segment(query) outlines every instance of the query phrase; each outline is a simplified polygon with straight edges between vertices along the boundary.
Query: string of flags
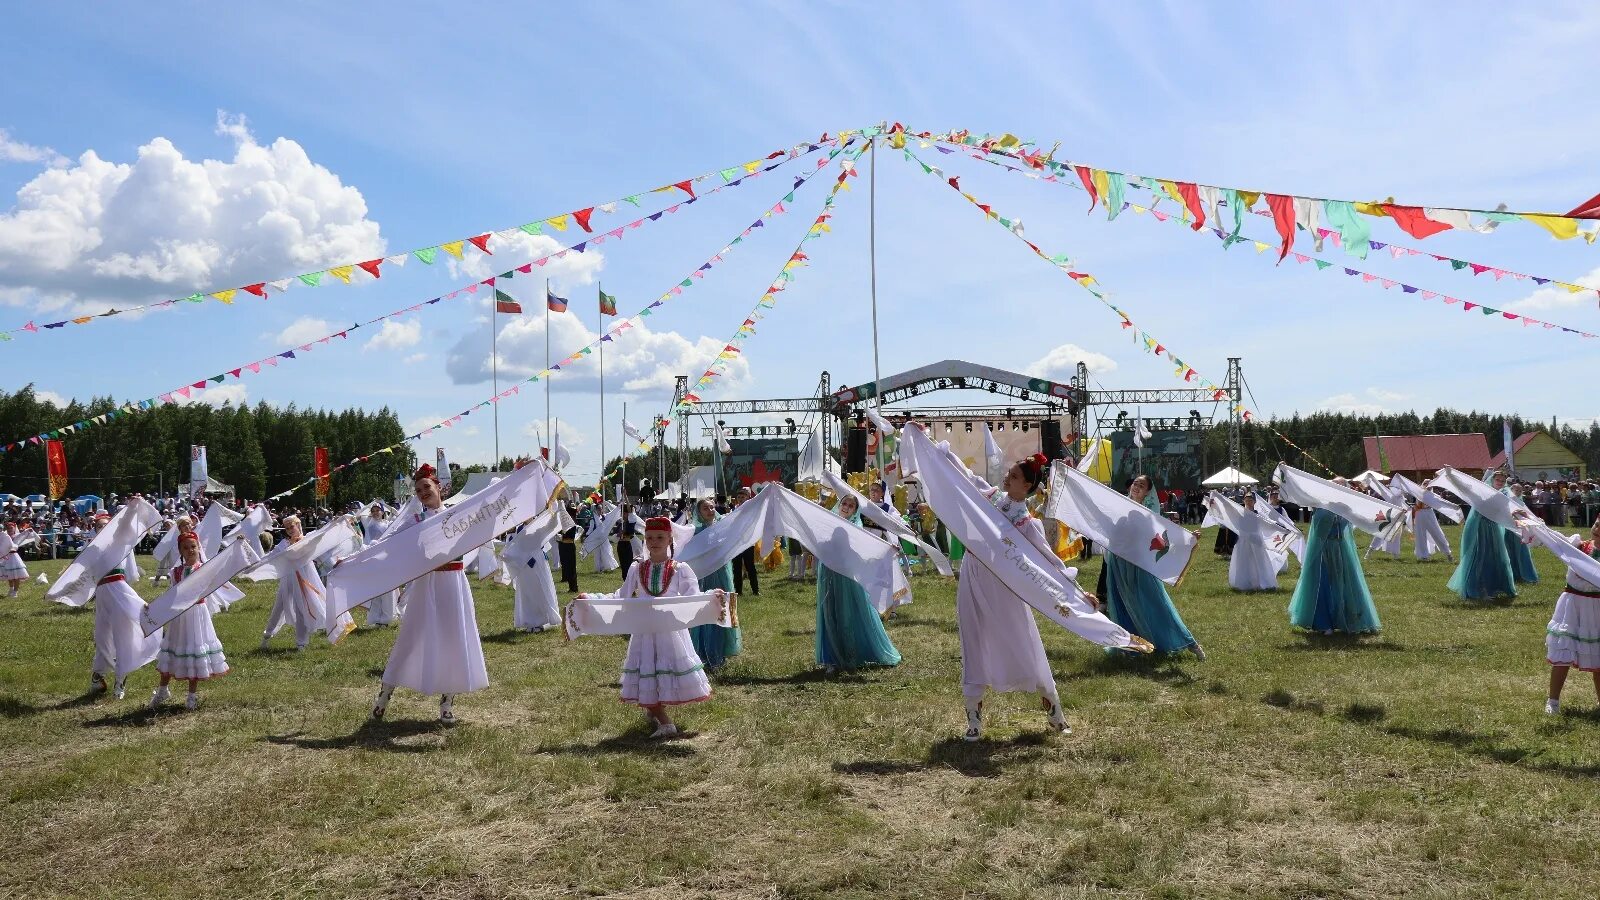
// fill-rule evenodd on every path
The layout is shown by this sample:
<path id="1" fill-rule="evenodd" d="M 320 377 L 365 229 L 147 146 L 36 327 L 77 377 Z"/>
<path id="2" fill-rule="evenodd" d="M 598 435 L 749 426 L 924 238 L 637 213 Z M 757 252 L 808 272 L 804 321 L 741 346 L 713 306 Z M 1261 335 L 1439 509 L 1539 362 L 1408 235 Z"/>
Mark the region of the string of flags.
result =
<path id="1" fill-rule="evenodd" d="M 1373 251 L 1387 250 L 1391 257 L 1398 260 L 1405 257 L 1428 259 L 1447 265 L 1454 271 L 1469 271 L 1474 276 L 1489 274 L 1497 281 L 1507 278 L 1562 289 L 1572 294 L 1593 293 L 1600 297 L 1600 288 L 1517 271 L 1484 263 L 1452 257 L 1390 242 L 1369 239 L 1366 244 L 1353 247 L 1352 254 L 1364 259 Z M 1084 190 L 1081 180 L 1075 177 L 1061 178 L 1054 173 L 1042 175 L 1015 154 L 997 150 L 957 146 L 969 151 L 969 157 L 1043 181 L 1057 183 Z M 1317 225 L 1314 232 L 1315 249 L 1320 252 L 1326 240 L 1338 246 L 1343 246 L 1342 234 L 1338 231 Z M 1178 220 L 1185 224 L 1192 222 L 1187 206 L 1179 205 Z M 1255 216 L 1272 219 L 1272 210 L 1256 209 L 1250 211 Z M 1307 224 L 1297 221 L 1296 226 L 1299 232 L 1307 232 Z M 1163 193 L 1150 206 L 1153 210 L 1167 194 Z M 1127 185 L 1143 189 L 1145 185 L 1134 182 Z M 1120 209 L 1127 210 L 1133 206 L 1125 201 Z M 1225 201 L 1218 203 L 1218 209 L 1225 209 L 1227 205 Z M 1018 165 L 1008 165 L 997 160 L 1013 161 Z M 932 141 L 922 141 L 922 146 L 933 146 Z M 942 146 L 937 146 L 941 153 L 951 152 Z M 1116 215 L 1112 212 L 1108 218 L 1115 219 Z"/>
<path id="2" fill-rule="evenodd" d="M 1109 211 L 1121 209 L 1124 191 L 1131 183 L 1162 192 L 1189 211 L 1197 227 L 1220 218 L 1220 205 L 1232 210 L 1236 233 L 1245 211 L 1251 211 L 1263 197 L 1285 241 L 1282 252 L 1286 253 L 1297 222 L 1322 223 L 1341 234 L 1343 248 L 1354 255 L 1369 245 L 1372 219 L 1386 218 L 1418 240 L 1450 229 L 1489 234 L 1504 222 L 1521 221 L 1536 225 L 1561 241 L 1581 237 L 1592 245 L 1600 234 L 1600 221 L 1587 228 L 1579 227 L 1586 221 L 1600 220 L 1600 195 L 1563 214 L 1511 211 L 1502 206 L 1494 210 L 1398 204 L 1392 197 L 1381 201 L 1341 200 L 1218 186 L 1138 175 L 1054 159 L 1054 148 L 1048 154 L 1013 134 L 978 136 L 964 129 L 940 135 L 920 131 L 914 137 L 1007 153 L 1032 168 L 1076 176 L 1091 195 L 1091 206 L 1102 201 Z M 896 123 L 890 134 L 891 147 L 903 148 L 908 137 L 903 127 Z"/>
<path id="3" fill-rule="evenodd" d="M 597 338 L 560 361 L 487 399 L 464 409 L 456 414 L 390 445 L 354 458 L 333 468 L 330 474 L 336 474 L 380 456 L 390 455 L 411 443 L 443 429 L 452 427 L 477 410 L 488 408 L 510 397 L 518 395 L 522 386 L 535 383 L 588 357 L 603 343 L 612 342 L 624 332 L 633 328 L 644 318 L 654 315 L 655 311 L 693 286 L 757 230 L 765 227 L 767 220 L 787 212 L 786 205 L 794 202 L 797 191 L 852 143 L 859 131 L 843 131 L 835 140 L 825 159 L 820 159 L 810 172 L 797 177 L 787 193 L 764 211 L 721 249 L 650 303 L 631 316 L 621 319 Z M 317 478 L 313 476 L 267 499 L 273 501 L 284 499 L 300 489 L 315 483 Z M 786 159 L 758 170 L 762 173 L 777 168 L 790 160 Z"/>
<path id="4" fill-rule="evenodd" d="M 1158 358 L 1164 355 L 1174 366 L 1174 377 L 1211 393 L 1214 401 L 1221 402 L 1229 398 L 1227 389 L 1209 379 L 1178 357 L 1161 341 L 1135 324 L 1127 312 L 1117 306 L 1097 286 L 1098 282 L 1092 275 L 1078 270 L 1069 256 L 1064 253 L 1049 254 L 1023 235 L 1020 222 L 1001 215 L 992 207 L 961 188 L 956 177 L 946 176 L 943 171 L 924 162 L 902 142 L 901 146 L 905 159 L 918 165 L 924 173 L 940 180 L 1027 246 L 1037 256 L 1064 272 L 1077 284 L 1119 316 L 1122 328 L 1130 332 L 1136 344 Z M 1255 420 L 1255 413 L 1237 401 L 1232 407 L 1247 423 Z M 1327 471 L 1331 471 L 1307 452 L 1305 455 Z M 1264 426 L 1278 434 L 1269 423 L 1261 422 Z"/>
<path id="5" fill-rule="evenodd" d="M 231 305 L 246 295 L 262 299 L 300 287 L 315 287 L 337 283 L 346 284 L 380 279 L 384 266 L 403 266 L 411 257 L 431 266 L 442 252 L 460 261 L 470 249 L 482 255 L 493 255 L 492 244 L 519 234 L 536 235 L 567 232 L 574 224 L 598 244 L 607 236 L 620 237 L 619 229 L 597 233 L 595 215 L 613 215 L 622 203 L 637 210 L 646 194 L 685 195 L 688 203 L 700 198 L 695 185 L 718 176 L 726 187 L 760 171 L 764 164 L 781 157 L 794 158 L 838 142 L 825 133 L 815 142 L 802 142 L 784 150 L 776 150 L 759 159 L 714 170 L 606 202 L 519 225 L 360 262 L 348 262 L 316 271 L 217 290 L 197 292 L 184 297 L 43 323 L 30 322 L 0 333 L 0 344 L 22 335 L 47 333 L 71 325 L 81 325 L 129 313 L 173 308 L 181 303 L 204 304 L 208 299 Z M 681 204 L 673 203 L 666 211 L 675 212 Z"/>
<path id="6" fill-rule="evenodd" d="M 349 333 L 397 317 L 421 311 L 426 307 L 467 294 L 476 294 L 483 286 L 493 291 L 498 308 L 501 297 L 509 297 L 497 286 L 520 273 L 526 275 L 556 259 L 564 259 L 569 252 L 585 252 L 588 246 L 601 243 L 608 238 L 620 240 L 624 231 L 639 229 L 648 223 L 658 221 L 673 209 L 705 198 L 759 176 L 811 153 L 809 149 L 792 156 L 786 155 L 777 162 L 700 194 L 697 198 L 638 218 L 605 234 L 561 248 L 496 275 L 463 286 L 434 298 L 380 315 L 294 347 L 204 378 L 197 379 L 172 390 L 138 401 L 130 401 L 113 410 L 32 436 L 0 445 L 0 454 L 21 450 L 47 440 L 69 436 L 155 407 L 192 399 L 201 392 L 230 378 L 237 379 L 276 367 L 337 339 L 346 339 Z"/>
<path id="7" fill-rule="evenodd" d="M 775 307 L 780 293 L 784 292 L 796 277 L 795 272 L 807 264 L 809 257 L 804 251 L 806 243 L 832 231 L 829 221 L 839 193 L 849 190 L 848 179 L 857 174 L 856 162 L 879 133 L 877 128 L 868 128 L 863 135 L 869 140 L 853 152 L 847 152 L 841 163 L 841 169 L 824 201 L 820 212 L 754 306 L 719 353 L 669 414 L 657 417 L 654 424 L 656 429 L 663 429 L 671 424 L 671 416 L 687 416 L 702 399 L 700 393 L 710 386 L 714 378 L 722 376 L 730 364 L 742 351 L 742 345 L 755 331 L 755 323 L 764 318 L 767 311 Z M 631 452 L 623 454 L 616 466 L 602 476 L 601 481 L 610 482 L 618 478 L 630 459 L 651 449 L 653 445 L 647 440 L 641 440 Z M 844 149 L 830 153 L 830 159 Z"/>
<path id="8" fill-rule="evenodd" d="M 1525 327 L 1537 325 L 1546 330 L 1555 330 L 1585 338 L 1594 338 L 1598 335 L 1520 313 L 1512 312 L 1430 290 L 1292 250 L 1288 256 L 1301 264 L 1314 264 L 1316 271 L 1335 269 L 1350 277 L 1358 277 L 1364 283 L 1377 285 L 1385 289 L 1400 288 L 1402 293 L 1416 295 L 1425 300 L 1440 299 L 1446 305 L 1459 305 L 1464 312 L 1476 311 L 1487 317 L 1493 317 L 1500 321 L 1518 322 Z M 1206 227 L 1195 229 L 1187 215 L 1164 212 L 1156 208 L 1162 198 L 1158 196 L 1151 207 L 1124 200 L 1120 209 L 1138 214 L 1148 214 L 1160 221 L 1189 226 L 1191 231 L 1211 233 L 1222 241 L 1225 248 L 1244 243 L 1251 244 L 1258 254 L 1274 248 L 1272 244 L 1237 233 L 1230 233 L 1220 228 Z M 986 158 L 981 152 L 972 156 L 999 168 L 1027 176 L 1032 172 Z M 1321 228 L 1319 237 L 1339 242 L 1340 233 Z M 1082 190 L 1076 183 L 1050 178 L 1045 180 Z M 1380 249 L 1391 245 L 1373 241 L 1372 247 Z M 1550 280 L 1521 275 L 1543 284 Z M 1577 285 L 1571 285 L 1580 290 L 1593 290 Z M 1478 265 L 1465 262 L 1460 268 Z M 1406 254 L 1396 251 L 1395 258 Z M 1413 250 L 1414 255 L 1424 253 Z"/>

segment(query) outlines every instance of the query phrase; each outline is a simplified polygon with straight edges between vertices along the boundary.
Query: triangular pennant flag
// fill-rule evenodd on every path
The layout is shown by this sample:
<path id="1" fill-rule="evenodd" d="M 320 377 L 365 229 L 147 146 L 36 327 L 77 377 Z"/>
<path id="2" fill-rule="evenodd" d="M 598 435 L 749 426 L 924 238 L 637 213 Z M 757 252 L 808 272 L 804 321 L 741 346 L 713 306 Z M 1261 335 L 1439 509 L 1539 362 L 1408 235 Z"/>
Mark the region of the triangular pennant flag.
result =
<path id="1" fill-rule="evenodd" d="M 486 233 L 467 239 L 483 253 L 492 255 L 492 251 L 488 249 L 487 244 L 492 234 Z"/>

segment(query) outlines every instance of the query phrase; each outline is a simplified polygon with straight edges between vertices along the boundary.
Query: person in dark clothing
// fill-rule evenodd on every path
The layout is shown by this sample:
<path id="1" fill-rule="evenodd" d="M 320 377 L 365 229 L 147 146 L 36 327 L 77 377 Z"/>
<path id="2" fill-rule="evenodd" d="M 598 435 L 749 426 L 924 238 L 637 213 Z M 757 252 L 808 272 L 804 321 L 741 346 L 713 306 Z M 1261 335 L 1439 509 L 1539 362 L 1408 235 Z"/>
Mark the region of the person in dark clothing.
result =
<path id="1" fill-rule="evenodd" d="M 582 533 L 582 529 L 576 526 L 561 533 L 558 538 L 558 550 L 561 573 L 569 592 L 576 594 L 579 590 L 577 580 L 577 543 Z M 568 514 L 576 520 L 578 510 L 570 502 L 567 506 Z"/>
<path id="2" fill-rule="evenodd" d="M 735 593 L 745 597 L 744 582 L 747 574 L 750 584 L 749 596 L 760 596 L 757 569 L 756 547 L 752 545 L 736 556 L 732 562 Z M 753 493 L 749 487 L 741 489 L 734 502 L 735 508 L 753 497 Z"/>
<path id="3" fill-rule="evenodd" d="M 637 538 L 642 539 L 643 535 L 634 523 L 637 519 L 631 504 L 623 504 L 619 521 L 614 531 L 617 536 L 617 554 L 620 570 L 625 578 L 635 558 L 633 542 Z"/>

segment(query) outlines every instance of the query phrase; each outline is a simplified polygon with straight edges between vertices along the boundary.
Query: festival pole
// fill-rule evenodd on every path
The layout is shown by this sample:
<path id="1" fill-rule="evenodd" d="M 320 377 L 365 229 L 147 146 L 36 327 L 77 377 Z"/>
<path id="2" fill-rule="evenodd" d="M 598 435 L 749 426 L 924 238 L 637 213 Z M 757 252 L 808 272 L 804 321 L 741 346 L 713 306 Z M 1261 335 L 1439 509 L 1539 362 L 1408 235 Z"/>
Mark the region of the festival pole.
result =
<path id="1" fill-rule="evenodd" d="M 600 478 L 603 479 L 605 465 L 608 458 L 606 454 L 605 424 L 604 381 L 604 341 L 598 341 L 600 405 L 600 417 L 601 467 Z M 597 299 L 597 333 L 604 336 L 604 310 Z M 597 281 L 597 290 L 600 296 L 604 296 L 603 287 Z M 597 483 L 597 488 L 604 492 L 604 485 Z"/>
<path id="2" fill-rule="evenodd" d="M 499 303 L 497 298 L 491 296 L 491 354 L 493 389 L 496 396 L 496 402 L 492 403 L 493 409 L 495 459 L 490 471 L 497 471 L 501 459 L 500 452 L 498 424 L 498 415 L 499 405 L 498 401 L 497 344 L 497 319 Z"/>
<path id="3" fill-rule="evenodd" d="M 874 410 L 881 415 L 881 381 L 876 290 L 876 254 L 875 250 L 876 218 L 876 149 L 878 138 L 874 134 L 869 145 L 869 269 L 875 388 L 873 400 Z M 880 434 L 875 449 L 874 459 L 879 479 L 883 480 L 883 453 L 886 436 Z"/>
<path id="4" fill-rule="evenodd" d="M 552 434 L 551 403 L 550 342 L 550 308 L 548 279 L 544 280 L 544 326 L 545 348 L 545 362 L 544 366 L 546 387 L 546 434 Z M 553 448 L 549 448 L 551 455 L 549 462 L 554 463 Z"/>

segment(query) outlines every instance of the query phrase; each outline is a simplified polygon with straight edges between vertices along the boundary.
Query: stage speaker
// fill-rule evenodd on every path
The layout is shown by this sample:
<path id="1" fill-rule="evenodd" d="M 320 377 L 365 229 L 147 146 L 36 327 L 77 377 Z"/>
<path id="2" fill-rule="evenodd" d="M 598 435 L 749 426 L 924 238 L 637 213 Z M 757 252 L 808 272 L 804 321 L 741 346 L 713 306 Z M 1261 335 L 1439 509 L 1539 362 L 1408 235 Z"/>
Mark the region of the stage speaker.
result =
<path id="1" fill-rule="evenodd" d="M 865 427 L 858 426 L 847 429 L 845 473 L 864 472 L 867 467 L 867 432 Z"/>
<path id="2" fill-rule="evenodd" d="M 1059 420 L 1047 419 L 1040 422 L 1040 431 L 1041 453 L 1052 461 L 1066 457 L 1066 453 L 1061 439 L 1061 425 Z"/>

